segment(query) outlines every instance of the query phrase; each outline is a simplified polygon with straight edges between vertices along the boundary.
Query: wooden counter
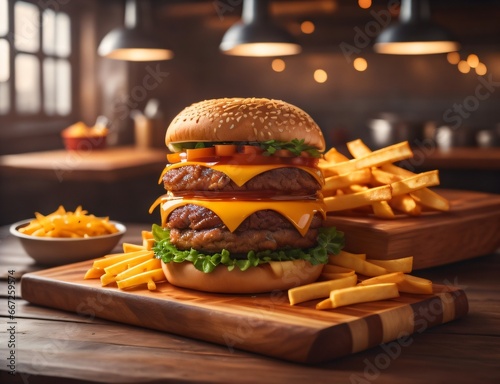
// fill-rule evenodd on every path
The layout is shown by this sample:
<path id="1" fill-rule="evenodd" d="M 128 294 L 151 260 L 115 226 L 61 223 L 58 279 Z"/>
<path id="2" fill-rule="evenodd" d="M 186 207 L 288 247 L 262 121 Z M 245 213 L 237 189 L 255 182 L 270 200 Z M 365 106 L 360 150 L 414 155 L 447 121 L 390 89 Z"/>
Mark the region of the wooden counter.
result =
<path id="1" fill-rule="evenodd" d="M 0 293 L 4 304 L 0 309 L 2 333 L 10 336 L 9 327 L 14 325 L 15 348 L 8 348 L 7 337 L 2 338 L 0 349 L 2 357 L 9 356 L 10 349 L 14 349 L 16 375 L 10 375 L 6 360 L 0 365 L 0 382 L 5 383 L 81 383 L 88 382 L 129 383 L 202 382 L 263 383 L 435 383 L 439 382 L 466 383 L 497 383 L 500 379 L 500 303 L 499 290 L 500 254 L 486 256 L 446 266 L 417 271 L 416 275 L 429 278 L 438 284 L 459 286 L 466 292 L 469 302 L 469 313 L 465 317 L 394 342 L 385 344 L 359 353 L 317 365 L 301 365 L 221 346 L 170 334 L 98 319 L 90 310 L 79 315 L 32 305 L 21 299 L 22 293 L 17 279 L 15 307 L 12 320 L 9 313 L 7 276 L 11 270 L 18 280 L 22 273 L 38 269 L 23 252 L 17 241 L 3 228 L 1 235 L 0 261 L 1 269 Z M 128 232 L 123 241 L 135 243 L 140 242 L 140 231 L 148 226 L 127 224 Z M 422 318 L 431 320 L 433 313 L 422 313 Z M 209 318 L 200 318 L 199 324 L 201 328 Z M 83 307 L 91 307 L 94 303 L 82 303 Z M 242 323 L 242 334 L 246 331 Z"/>
<path id="2" fill-rule="evenodd" d="M 414 148 L 414 158 L 407 161 L 410 163 L 406 166 L 412 167 L 443 170 L 450 169 L 495 170 L 500 170 L 500 148 L 486 148 L 462 147 L 452 148 L 448 150 L 439 149 L 434 147 L 424 148 Z"/>
<path id="3" fill-rule="evenodd" d="M 0 170 L 6 174 L 23 175 L 27 177 L 35 177 L 48 179 L 88 181 L 103 181 L 110 182 L 134 177 L 149 172 L 160 174 L 166 163 L 166 150 L 160 149 L 140 149 L 133 147 L 112 147 L 102 150 L 76 151 L 58 150 L 42 152 L 36 152 L 20 154 L 6 155 L 0 157 Z"/>

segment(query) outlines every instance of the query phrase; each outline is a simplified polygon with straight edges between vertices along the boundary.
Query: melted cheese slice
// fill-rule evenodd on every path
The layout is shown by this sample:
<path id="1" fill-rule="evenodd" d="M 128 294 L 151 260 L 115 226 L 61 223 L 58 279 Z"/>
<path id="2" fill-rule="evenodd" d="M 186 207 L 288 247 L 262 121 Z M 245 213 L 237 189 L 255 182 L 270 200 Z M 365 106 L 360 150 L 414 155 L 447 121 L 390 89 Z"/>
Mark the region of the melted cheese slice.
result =
<path id="1" fill-rule="evenodd" d="M 160 176 L 159 182 L 161 182 L 165 173 L 169 170 L 189 165 L 199 165 L 216 170 L 225 174 L 236 184 L 240 187 L 256 176 L 267 171 L 280 168 L 289 168 L 291 167 L 300 169 L 308 173 L 316 179 L 322 187 L 324 184 L 324 178 L 321 170 L 309 167 L 283 164 L 243 165 L 221 164 L 216 163 L 194 162 L 179 162 L 181 163 L 170 164 L 165 168 Z"/>
<path id="2" fill-rule="evenodd" d="M 173 210 L 184 205 L 191 204 L 204 207 L 212 211 L 220 217 L 223 222 L 231 232 L 235 231 L 246 218 L 257 211 L 264 210 L 272 210 L 279 213 L 288 219 L 303 236 L 307 233 L 313 217 L 316 212 L 320 213 L 325 219 L 326 215 L 326 208 L 322 200 L 292 200 L 286 201 L 264 200 L 251 201 L 233 200 L 207 200 L 183 198 L 177 198 L 161 197 L 161 213 L 162 225 L 165 226 L 168 217 Z"/>

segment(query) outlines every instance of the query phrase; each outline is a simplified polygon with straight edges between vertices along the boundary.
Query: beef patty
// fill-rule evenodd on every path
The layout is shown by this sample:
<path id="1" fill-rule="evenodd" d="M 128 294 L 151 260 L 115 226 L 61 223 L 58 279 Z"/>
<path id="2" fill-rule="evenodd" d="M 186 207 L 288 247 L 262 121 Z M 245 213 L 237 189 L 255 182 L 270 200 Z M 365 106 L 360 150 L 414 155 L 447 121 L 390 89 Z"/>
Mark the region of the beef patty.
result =
<path id="1" fill-rule="evenodd" d="M 318 233 L 318 229 L 322 224 L 322 217 L 318 214 L 314 216 L 309 229 L 304 237 L 300 234 L 290 221 L 277 212 L 271 210 L 257 211 L 245 219 L 235 232 L 230 232 L 219 217 L 212 211 L 204 207 L 188 204 L 174 210 L 168 217 L 167 226 L 170 230 L 170 241 L 179 249 L 184 250 L 193 248 L 199 251 L 210 252 L 218 252 L 222 249 L 226 249 L 232 253 L 246 253 L 250 250 L 260 251 L 293 248 L 309 248 L 316 245 Z"/>
<path id="2" fill-rule="evenodd" d="M 189 165 L 172 169 L 165 173 L 163 180 L 164 186 L 167 191 L 175 192 L 196 191 L 225 192 L 258 191 L 261 193 L 277 193 L 289 195 L 314 195 L 321 189 L 321 185 L 317 182 L 315 178 L 303 170 L 296 168 L 279 168 L 267 171 L 258 175 L 250 180 L 242 186 L 238 186 L 224 173 L 199 165 Z"/>

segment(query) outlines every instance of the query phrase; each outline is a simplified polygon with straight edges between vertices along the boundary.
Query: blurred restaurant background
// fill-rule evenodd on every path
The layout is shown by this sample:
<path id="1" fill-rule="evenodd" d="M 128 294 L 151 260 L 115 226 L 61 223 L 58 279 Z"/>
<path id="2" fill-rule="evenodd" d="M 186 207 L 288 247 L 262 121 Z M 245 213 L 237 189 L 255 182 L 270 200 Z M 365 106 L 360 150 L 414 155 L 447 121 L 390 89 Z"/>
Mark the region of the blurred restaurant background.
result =
<path id="1" fill-rule="evenodd" d="M 500 0 L 437 0 L 425 1 L 361 0 L 127 0 L 0 0 L 0 217 L 3 225 L 33 216 L 35 211 L 48 214 L 62 204 L 71 211 L 79 204 L 92 213 L 123 221 L 158 222 L 159 212 L 148 213 L 149 206 L 164 192 L 157 180 L 165 164 L 164 131 L 173 117 L 189 104 L 206 99 L 226 97 L 262 97 L 280 99 L 296 105 L 308 112 L 323 130 L 328 146 L 344 151 L 346 141 L 360 138 L 374 150 L 407 139 L 415 150 L 415 157 L 404 165 L 414 171 L 440 169 L 441 187 L 500 193 Z M 433 31 L 449 34 L 452 47 L 440 53 L 413 52 L 409 54 L 385 53 L 380 51 L 399 30 L 381 38 L 388 28 L 402 24 L 424 31 L 427 40 Z M 239 28 L 248 35 L 239 38 L 268 38 L 265 33 L 276 32 L 280 42 L 294 42 L 295 51 L 279 51 L 277 45 L 265 56 L 240 56 L 231 47 L 235 24 L 244 22 L 262 31 Z M 108 129 L 104 150 L 82 146 L 67 150 L 61 132 L 76 123 Z M 141 43 L 143 48 L 155 48 L 156 57 L 147 58 L 144 51 L 135 51 L 133 56 L 123 59 L 113 49 Z"/>

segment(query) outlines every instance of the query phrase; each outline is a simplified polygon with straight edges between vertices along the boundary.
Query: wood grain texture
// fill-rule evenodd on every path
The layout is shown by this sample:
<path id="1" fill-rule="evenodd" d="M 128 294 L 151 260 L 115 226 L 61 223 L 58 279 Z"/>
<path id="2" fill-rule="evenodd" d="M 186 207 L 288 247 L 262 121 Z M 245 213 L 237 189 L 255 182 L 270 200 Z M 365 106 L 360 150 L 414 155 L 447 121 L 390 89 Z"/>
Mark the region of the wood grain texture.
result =
<path id="1" fill-rule="evenodd" d="M 86 150 L 76 151 L 58 150 L 39 152 L 5 155 L 0 157 L 0 172 L 8 174 L 22 175 L 28 177 L 42 177 L 49 180 L 56 179 L 60 181 L 61 175 L 66 180 L 89 181 L 113 181 L 136 176 L 146 173 L 156 172 L 159 176 L 166 162 L 165 151 L 151 148 L 145 149 L 133 147 L 113 147 L 103 150 L 90 151 Z"/>
<path id="2" fill-rule="evenodd" d="M 83 280 L 84 274 L 92 262 L 83 262 L 27 274 L 22 277 L 23 299 L 35 304 L 70 311 L 88 319 L 101 318 L 123 323 L 172 333 L 222 345 L 230 349 L 240 349 L 295 362 L 308 363 L 318 363 L 354 353 L 393 340 L 403 340 L 415 332 L 420 333 L 430 327 L 450 321 L 465 315 L 468 310 L 467 298 L 463 290 L 451 286 L 434 285 L 434 295 L 416 295 L 404 294 L 397 299 L 354 305 L 334 310 L 320 311 L 313 308 L 317 300 L 290 307 L 286 292 L 252 295 L 233 295 L 211 294 L 177 288 L 165 283 L 158 285 L 157 291 L 150 292 L 145 289 L 122 291 L 112 287 L 101 288 L 99 280 Z"/>
<path id="3" fill-rule="evenodd" d="M 327 217 L 327 224 L 333 226 L 344 232 L 346 241 L 345 249 L 355 253 L 366 253 L 370 258 L 379 259 L 391 259 L 409 256 L 414 256 L 414 269 L 419 269 L 443 265 L 475 257 L 493 252 L 500 247 L 500 195 L 466 191 L 448 190 L 436 190 L 450 201 L 450 212 L 427 212 L 418 217 L 408 217 L 402 216 L 392 220 L 380 219 L 365 215 L 354 215 L 348 216 L 334 215 Z"/>

